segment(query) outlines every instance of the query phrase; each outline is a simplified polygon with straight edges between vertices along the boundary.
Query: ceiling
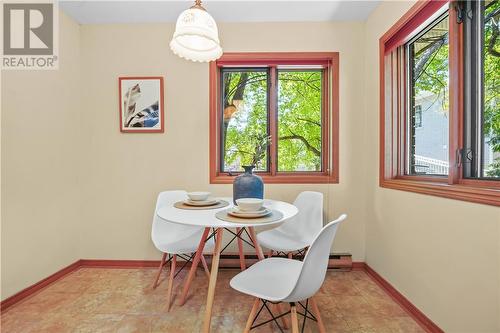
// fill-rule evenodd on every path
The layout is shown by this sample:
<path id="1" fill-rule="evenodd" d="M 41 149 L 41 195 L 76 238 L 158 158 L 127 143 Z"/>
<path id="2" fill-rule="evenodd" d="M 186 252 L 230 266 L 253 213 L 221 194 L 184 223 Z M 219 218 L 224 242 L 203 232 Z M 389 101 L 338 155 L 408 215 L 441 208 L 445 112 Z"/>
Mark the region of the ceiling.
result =
<path id="1" fill-rule="evenodd" d="M 331 21 L 360 21 L 365 20 L 381 0 L 361 1 L 334 0 L 312 1 L 232 0 L 208 0 L 203 2 L 204 7 L 210 12 L 217 22 L 295 22 L 316 21 L 320 22 Z M 180 13 L 192 5 L 194 1 L 167 0 L 161 1 L 93 1 L 89 0 L 71 1 L 60 0 L 59 5 L 61 9 L 81 24 L 130 23 L 143 23 L 174 22 Z"/>

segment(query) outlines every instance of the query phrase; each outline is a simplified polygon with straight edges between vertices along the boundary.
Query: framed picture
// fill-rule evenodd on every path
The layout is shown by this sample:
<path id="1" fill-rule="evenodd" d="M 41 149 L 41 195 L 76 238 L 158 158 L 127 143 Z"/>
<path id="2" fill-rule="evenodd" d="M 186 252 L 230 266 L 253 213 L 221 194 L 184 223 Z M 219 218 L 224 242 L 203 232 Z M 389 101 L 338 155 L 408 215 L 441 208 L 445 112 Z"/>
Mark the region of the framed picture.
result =
<path id="1" fill-rule="evenodd" d="M 120 126 L 121 132 L 154 133 L 160 133 L 164 132 L 164 92 L 163 77 L 119 77 L 119 92 L 120 114 Z"/>

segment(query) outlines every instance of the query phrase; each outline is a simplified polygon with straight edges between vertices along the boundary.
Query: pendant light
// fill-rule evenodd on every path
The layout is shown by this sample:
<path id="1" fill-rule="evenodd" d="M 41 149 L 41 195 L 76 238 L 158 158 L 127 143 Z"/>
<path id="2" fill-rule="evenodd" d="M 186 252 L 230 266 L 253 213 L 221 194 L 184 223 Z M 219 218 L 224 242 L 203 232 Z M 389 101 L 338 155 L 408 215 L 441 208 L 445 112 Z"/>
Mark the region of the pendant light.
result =
<path id="1" fill-rule="evenodd" d="M 191 61 L 206 62 L 212 61 L 218 59 L 222 54 L 222 49 L 219 42 L 217 25 L 213 17 L 201 6 L 201 0 L 196 0 L 194 5 L 180 14 L 176 23 L 176 28 L 172 39 L 170 43 L 170 47 L 174 54 Z"/>

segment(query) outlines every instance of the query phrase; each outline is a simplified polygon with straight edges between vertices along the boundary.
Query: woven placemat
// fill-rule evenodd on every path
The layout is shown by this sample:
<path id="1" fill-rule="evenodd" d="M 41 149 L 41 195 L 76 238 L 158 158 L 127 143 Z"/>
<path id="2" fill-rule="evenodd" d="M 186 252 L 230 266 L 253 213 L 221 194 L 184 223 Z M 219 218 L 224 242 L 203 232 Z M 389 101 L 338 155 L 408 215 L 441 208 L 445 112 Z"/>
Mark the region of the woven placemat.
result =
<path id="1" fill-rule="evenodd" d="M 208 206 L 193 206 L 185 204 L 184 201 L 181 201 L 174 203 L 174 207 L 176 208 L 188 210 L 204 210 L 221 208 L 225 207 L 229 205 L 229 202 L 228 202 L 224 200 L 218 200 L 220 201 L 216 204 Z"/>
<path id="2" fill-rule="evenodd" d="M 266 216 L 257 218 L 240 218 L 228 214 L 228 209 L 217 212 L 215 216 L 219 219 L 224 221 L 236 223 L 243 223 L 241 224 L 248 223 L 252 224 L 255 223 L 265 223 L 277 221 L 282 219 L 283 215 L 280 211 L 272 210 L 270 214 Z"/>

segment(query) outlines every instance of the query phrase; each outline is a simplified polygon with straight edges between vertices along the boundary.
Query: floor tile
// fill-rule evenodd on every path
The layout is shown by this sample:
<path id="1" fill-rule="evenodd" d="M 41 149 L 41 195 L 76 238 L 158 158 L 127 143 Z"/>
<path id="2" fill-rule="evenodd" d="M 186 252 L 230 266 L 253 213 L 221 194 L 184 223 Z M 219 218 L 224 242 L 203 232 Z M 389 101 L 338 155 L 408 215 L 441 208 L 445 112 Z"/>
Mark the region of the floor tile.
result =
<path id="1" fill-rule="evenodd" d="M 81 333 L 92 332 L 148 333 L 153 332 L 199 332 L 202 327 L 205 309 L 208 280 L 204 273 L 200 270 L 194 278 L 186 303 L 182 306 L 177 305 L 187 271 L 181 272 L 174 281 L 173 302 L 170 311 L 167 311 L 166 297 L 168 269 L 163 269 L 159 286 L 155 289 L 151 288 L 157 269 L 121 269 L 81 268 L 58 281 L 29 298 L 13 306 L 1 314 L 1 331 L 6 333 L 61 332 Z M 322 287 L 315 297 L 327 332 L 392 333 L 414 333 L 423 331 L 417 323 L 375 283 L 362 271 L 343 272 L 329 271 Z M 229 281 L 239 270 L 220 270 L 215 300 L 213 308 L 212 331 L 219 333 L 241 332 L 244 327 L 254 298 L 236 292 L 229 287 Z M 280 331 L 274 323 L 268 323 L 251 332 L 275 333 Z M 304 329 L 305 333 L 316 333 L 319 329 L 314 321 L 308 320 Z M 257 322 L 261 322 L 271 318 L 264 310 Z M 283 306 L 283 311 L 289 311 L 289 306 Z M 299 316 L 301 326 L 303 318 Z M 270 309 L 276 314 L 275 309 Z"/>

